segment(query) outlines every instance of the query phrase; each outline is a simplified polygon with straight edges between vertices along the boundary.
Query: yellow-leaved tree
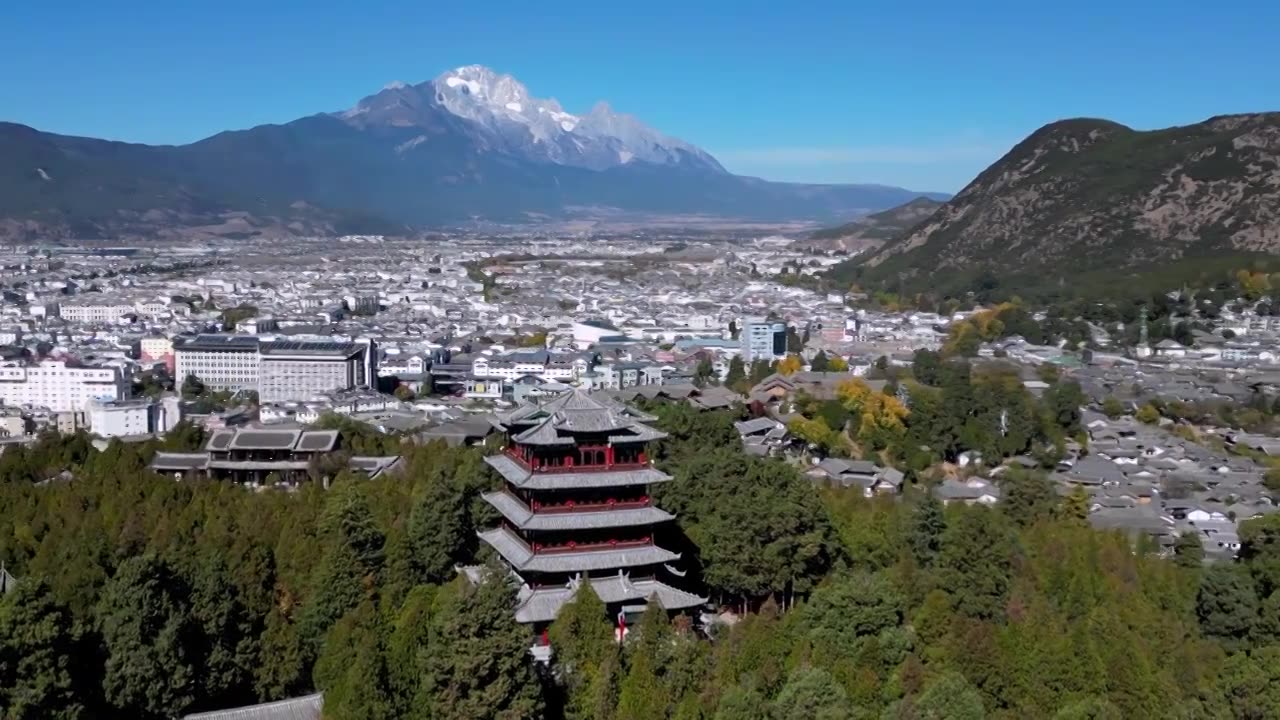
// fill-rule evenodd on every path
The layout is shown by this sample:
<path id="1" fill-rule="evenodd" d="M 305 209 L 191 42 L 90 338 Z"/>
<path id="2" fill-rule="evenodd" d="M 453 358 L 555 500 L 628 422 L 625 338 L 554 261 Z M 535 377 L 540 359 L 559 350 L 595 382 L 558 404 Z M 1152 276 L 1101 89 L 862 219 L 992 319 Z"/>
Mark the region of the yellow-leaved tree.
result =
<path id="1" fill-rule="evenodd" d="M 907 408 L 895 397 L 876 391 L 860 379 L 853 378 L 839 383 L 836 389 L 837 398 L 852 415 L 858 418 L 856 439 L 862 447 L 874 450 L 884 449 L 904 435 L 906 431 L 905 420 L 908 414 Z"/>
<path id="2" fill-rule="evenodd" d="M 803 369 L 804 365 L 803 361 L 798 354 L 790 354 L 778 363 L 778 372 L 785 376 L 790 376 Z"/>

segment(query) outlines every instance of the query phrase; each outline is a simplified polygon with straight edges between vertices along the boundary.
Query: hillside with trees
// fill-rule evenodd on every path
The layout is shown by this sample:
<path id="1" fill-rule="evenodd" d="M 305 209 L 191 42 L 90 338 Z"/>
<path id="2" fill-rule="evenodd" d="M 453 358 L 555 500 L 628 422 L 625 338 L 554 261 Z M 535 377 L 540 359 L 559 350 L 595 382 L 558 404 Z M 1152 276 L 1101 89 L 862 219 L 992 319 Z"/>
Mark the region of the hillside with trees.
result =
<path id="1" fill-rule="evenodd" d="M 658 502 L 678 515 L 677 541 L 707 594 L 732 613 L 704 635 L 686 618 L 648 611 L 620 647 L 599 599 L 583 591 L 552 625 L 553 663 L 541 669 L 527 656 L 528 631 L 513 620 L 514 589 L 499 581 L 472 585 L 454 575 L 458 563 L 485 562 L 473 530 L 492 521 L 477 495 L 493 483 L 479 448 L 402 445 L 407 467 L 402 477 L 339 476 L 328 491 L 314 484 L 289 493 L 159 477 L 144 470 L 154 444 L 112 444 L 100 452 L 81 436 L 51 437 L 0 464 L 0 557 L 20 583 L 0 601 L 0 718 L 157 718 L 325 691 L 325 718 L 550 718 L 718 720 L 816 718 L 1269 718 L 1280 712 L 1280 518 L 1245 523 L 1240 564 L 1203 567 L 1187 546 L 1170 562 L 1144 543 L 1090 529 L 1077 499 L 1059 498 L 1039 472 L 1009 474 L 997 507 L 944 506 L 925 492 L 930 479 L 922 472 L 903 498 L 864 499 L 860 491 L 818 487 L 785 462 L 746 457 L 738 448 L 732 412 L 699 413 L 686 404 L 651 403 L 669 437 L 655 449 L 658 464 L 674 476 Z M 958 426 L 946 408 L 973 387 L 976 416 L 1002 381 L 944 361 L 926 362 L 917 397 L 902 422 L 905 448 L 920 442 L 945 455 L 982 438 L 984 424 Z M 1071 398 L 1063 398 L 1052 421 L 1060 433 L 1071 434 Z M 74 478 L 44 481 L 61 467 Z"/>
<path id="2" fill-rule="evenodd" d="M 887 242 L 875 252 L 854 258 L 833 273 L 839 283 L 910 294 L 923 291 L 955 296 L 993 284 L 1003 287 L 1005 298 L 1046 293 L 1110 291 L 1116 283 L 1145 282 L 1153 272 L 1164 278 L 1166 288 L 1260 261 L 1271 271 L 1280 269 L 1274 258 L 1280 247 L 1280 113 L 1219 116 L 1194 125 L 1139 132 L 1110 121 L 1081 118 L 1050 123 L 1031 134 L 924 221 Z"/>

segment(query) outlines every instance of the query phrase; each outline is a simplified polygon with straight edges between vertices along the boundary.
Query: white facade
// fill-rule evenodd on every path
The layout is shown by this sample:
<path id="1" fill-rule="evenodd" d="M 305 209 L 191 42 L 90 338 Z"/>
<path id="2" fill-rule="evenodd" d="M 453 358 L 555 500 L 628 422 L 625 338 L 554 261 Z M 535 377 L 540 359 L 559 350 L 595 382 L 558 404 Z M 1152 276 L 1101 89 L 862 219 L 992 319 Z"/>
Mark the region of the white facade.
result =
<path id="1" fill-rule="evenodd" d="M 167 358 L 173 354 L 173 344 L 170 339 L 162 337 L 148 337 L 140 340 L 140 352 L 143 359 L 152 360 L 158 360 Z"/>
<path id="2" fill-rule="evenodd" d="M 195 376 L 209 389 L 219 391 L 257 391 L 259 376 L 259 356 L 256 346 L 219 349 L 199 347 L 177 349 L 175 353 L 175 379 L 180 385 L 188 376 Z"/>
<path id="3" fill-rule="evenodd" d="M 56 412 L 86 412 L 93 400 L 120 401 L 128 397 L 129 385 L 118 369 L 102 367 L 79 367 L 60 361 L 45 361 L 33 366 L 14 365 L 0 366 L 0 404 L 15 406 L 30 406 L 45 407 Z"/>
<path id="4" fill-rule="evenodd" d="M 515 353 L 491 358 L 483 356 L 474 359 L 472 365 L 472 376 L 479 379 L 498 379 L 513 381 L 518 378 L 531 375 L 550 381 L 570 382 L 579 379 L 590 370 L 590 364 L 585 357 L 578 355 L 569 355 L 561 357 L 544 351 L 533 353 Z"/>
<path id="5" fill-rule="evenodd" d="M 332 391 L 349 389 L 361 384 L 357 380 L 361 364 L 361 357 L 293 356 L 264 355 L 260 358 L 258 388 L 260 402 L 277 402 L 309 400 Z"/>
<path id="6" fill-rule="evenodd" d="M 748 365 L 756 360 L 771 361 L 786 355 L 786 325 L 782 322 L 760 319 L 747 320 L 740 332 L 743 359 Z"/>
<path id="7" fill-rule="evenodd" d="M 146 434 L 154 431 L 152 422 L 153 412 L 153 403 L 147 400 L 137 400 L 118 402 L 92 402 L 88 410 L 88 421 L 90 430 L 99 436 L 105 438 L 133 436 Z"/>
<path id="8" fill-rule="evenodd" d="M 125 315 L 136 312 L 135 306 L 120 304 L 85 304 L 83 305 L 63 305 L 60 309 L 60 317 L 64 320 L 72 322 L 115 322 Z"/>

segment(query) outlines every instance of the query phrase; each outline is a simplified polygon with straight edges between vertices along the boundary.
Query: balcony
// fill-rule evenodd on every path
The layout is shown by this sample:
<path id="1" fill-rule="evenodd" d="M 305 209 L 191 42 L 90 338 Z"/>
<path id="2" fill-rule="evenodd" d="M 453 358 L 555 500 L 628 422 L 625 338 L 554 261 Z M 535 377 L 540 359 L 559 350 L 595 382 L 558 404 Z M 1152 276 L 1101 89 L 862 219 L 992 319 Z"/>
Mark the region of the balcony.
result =
<path id="1" fill-rule="evenodd" d="M 581 463 L 573 456 L 564 457 L 562 464 L 551 464 L 550 459 L 536 456 L 522 456 L 515 447 L 509 446 L 502 452 L 528 471 L 536 473 L 581 473 L 621 470 L 633 470 L 646 468 L 651 466 L 643 451 L 635 461 L 618 462 L 613 459 L 613 448 L 580 448 L 581 451 L 599 453 L 604 457 L 604 462 Z"/>
<path id="2" fill-rule="evenodd" d="M 579 502 L 571 500 L 561 504 L 555 504 L 541 503 L 536 501 L 530 504 L 531 510 L 537 513 L 557 514 L 564 513 L 585 513 L 615 510 L 636 509 L 649 507 L 651 502 L 647 495 L 638 499 L 630 500 L 622 500 L 610 499 L 600 502 Z"/>
<path id="3" fill-rule="evenodd" d="M 565 543 L 550 545 L 539 543 L 533 543 L 529 548 L 534 555 L 547 555 L 561 553 L 574 553 L 598 550 L 621 550 L 639 547 L 651 546 L 653 542 L 649 535 L 635 540 L 621 540 L 613 539 L 606 541 L 587 543 L 582 543 L 571 541 Z"/>

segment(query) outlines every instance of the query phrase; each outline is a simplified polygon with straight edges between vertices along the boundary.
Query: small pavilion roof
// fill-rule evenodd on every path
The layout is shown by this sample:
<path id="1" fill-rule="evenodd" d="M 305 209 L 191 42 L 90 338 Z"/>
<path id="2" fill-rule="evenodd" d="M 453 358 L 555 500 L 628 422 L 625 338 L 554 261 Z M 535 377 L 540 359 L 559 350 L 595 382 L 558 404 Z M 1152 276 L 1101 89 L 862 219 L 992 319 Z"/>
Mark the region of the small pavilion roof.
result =
<path id="1" fill-rule="evenodd" d="M 634 602 L 656 599 L 659 605 L 669 611 L 701 606 L 707 599 L 679 589 L 655 579 L 647 578 L 632 581 L 624 572 L 617 575 L 589 580 L 593 589 L 603 602 L 607 604 Z M 553 621 L 561 608 L 574 597 L 581 581 L 575 580 L 563 586 L 533 589 L 524 586 L 519 593 L 516 620 L 525 623 Z"/>

